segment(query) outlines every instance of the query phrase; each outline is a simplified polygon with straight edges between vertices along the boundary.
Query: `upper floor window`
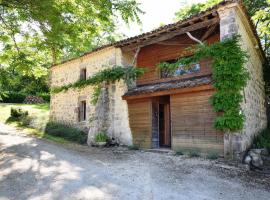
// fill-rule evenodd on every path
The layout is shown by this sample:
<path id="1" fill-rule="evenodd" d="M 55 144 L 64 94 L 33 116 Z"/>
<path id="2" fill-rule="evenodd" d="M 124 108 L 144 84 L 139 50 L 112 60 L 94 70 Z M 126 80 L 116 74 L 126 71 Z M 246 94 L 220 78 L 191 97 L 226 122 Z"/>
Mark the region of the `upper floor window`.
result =
<path id="1" fill-rule="evenodd" d="M 86 68 L 84 68 L 80 70 L 80 80 L 86 80 L 87 76 L 86 78 Z"/>
<path id="2" fill-rule="evenodd" d="M 161 73 L 160 71 L 161 78 L 170 78 L 180 76 L 182 75 L 195 73 L 200 71 L 201 68 L 200 63 L 192 63 L 194 64 L 184 65 L 179 65 L 177 69 L 173 71 L 167 70 L 161 70 Z M 166 62 L 170 63 L 175 63 L 176 61 L 177 60 L 173 60 L 169 61 Z"/>

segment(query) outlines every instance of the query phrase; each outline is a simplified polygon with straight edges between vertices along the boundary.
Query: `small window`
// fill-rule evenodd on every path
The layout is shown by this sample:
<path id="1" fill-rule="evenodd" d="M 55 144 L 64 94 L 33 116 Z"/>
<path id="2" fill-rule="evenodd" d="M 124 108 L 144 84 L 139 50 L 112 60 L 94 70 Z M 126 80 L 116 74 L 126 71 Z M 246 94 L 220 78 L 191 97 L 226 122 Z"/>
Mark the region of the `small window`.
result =
<path id="1" fill-rule="evenodd" d="M 81 101 L 79 107 L 79 121 L 85 121 L 86 119 L 86 101 Z"/>
<path id="2" fill-rule="evenodd" d="M 80 80 L 86 80 L 86 68 L 82 69 L 81 68 L 80 75 Z"/>
<path id="3" fill-rule="evenodd" d="M 200 63 L 192 63 L 194 64 L 184 65 L 179 65 L 177 69 L 174 71 L 173 72 L 168 70 L 161 70 L 161 78 L 168 78 L 180 76 L 182 75 L 195 73 L 200 71 Z M 177 60 L 174 60 L 170 61 L 166 61 L 169 63 L 175 63 L 176 61 Z"/>

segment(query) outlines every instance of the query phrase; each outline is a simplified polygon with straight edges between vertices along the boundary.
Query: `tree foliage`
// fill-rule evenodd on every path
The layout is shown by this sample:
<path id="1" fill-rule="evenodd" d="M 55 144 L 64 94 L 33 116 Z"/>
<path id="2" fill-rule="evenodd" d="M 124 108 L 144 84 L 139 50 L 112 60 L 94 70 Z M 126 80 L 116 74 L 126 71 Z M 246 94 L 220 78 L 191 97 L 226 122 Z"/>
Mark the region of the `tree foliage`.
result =
<path id="1" fill-rule="evenodd" d="M 190 17 L 215 5 L 222 1 L 223 0 L 207 0 L 206 2 L 202 3 L 193 4 L 182 7 L 179 11 L 175 13 L 175 19 L 178 20 L 182 20 Z"/>
<path id="2" fill-rule="evenodd" d="M 75 57 L 96 47 L 106 43 L 112 42 L 122 36 L 114 33 L 117 23 L 120 18 L 126 22 L 135 21 L 139 22 L 138 14 L 141 12 L 135 0 L 39 0 L 0 0 L 0 68 L 7 70 L 8 76 L 16 76 L 18 80 L 10 80 L 19 82 L 26 77 L 32 77 L 33 78 L 29 84 L 38 79 L 43 78 L 48 76 L 48 67 L 63 60 Z M 5 89 L 1 88 L 1 91 Z"/>

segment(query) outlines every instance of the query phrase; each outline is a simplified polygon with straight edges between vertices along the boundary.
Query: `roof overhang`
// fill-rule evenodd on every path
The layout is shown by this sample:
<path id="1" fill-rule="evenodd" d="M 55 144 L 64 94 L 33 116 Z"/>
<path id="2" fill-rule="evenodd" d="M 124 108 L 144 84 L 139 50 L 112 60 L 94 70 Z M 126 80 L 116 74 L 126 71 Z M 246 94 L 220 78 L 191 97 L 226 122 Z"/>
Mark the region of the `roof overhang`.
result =
<path id="1" fill-rule="evenodd" d="M 125 93 L 122 97 L 122 99 L 127 100 L 137 99 L 151 97 L 158 96 L 175 94 L 182 93 L 195 92 L 203 90 L 210 90 L 214 89 L 212 85 L 212 79 L 211 75 L 208 75 L 204 76 L 200 76 L 191 78 L 176 80 L 165 82 L 164 82 L 153 84 L 144 85 L 129 89 L 127 93 Z"/>
<path id="2" fill-rule="evenodd" d="M 140 35 L 132 37 L 113 43 L 102 46 L 84 54 L 79 57 L 68 60 L 61 63 L 60 64 L 88 55 L 106 48 L 113 47 L 120 48 L 124 51 L 130 51 L 136 49 L 158 42 L 166 40 L 185 33 L 194 31 L 204 27 L 212 27 L 219 22 L 218 9 L 227 6 L 231 4 L 238 4 L 240 9 L 247 21 L 255 37 L 256 42 L 258 45 L 259 50 L 261 54 L 265 59 L 265 55 L 263 50 L 255 27 L 248 14 L 246 9 L 241 0 L 224 0 L 218 4 L 196 15 L 191 16 L 191 17 L 184 20 L 178 21 L 178 22 L 166 25 L 149 32 L 144 33 Z"/>

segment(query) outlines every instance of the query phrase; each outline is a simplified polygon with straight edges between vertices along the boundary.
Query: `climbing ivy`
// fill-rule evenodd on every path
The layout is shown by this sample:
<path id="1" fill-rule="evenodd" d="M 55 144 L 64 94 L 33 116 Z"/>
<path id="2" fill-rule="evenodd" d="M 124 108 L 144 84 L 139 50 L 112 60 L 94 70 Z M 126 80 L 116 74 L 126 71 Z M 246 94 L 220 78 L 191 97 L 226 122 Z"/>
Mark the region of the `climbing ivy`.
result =
<path id="1" fill-rule="evenodd" d="M 86 87 L 86 86 L 90 85 L 94 86 L 94 91 L 92 95 L 91 103 L 96 104 L 100 95 L 102 86 L 102 84 L 108 84 L 113 83 L 117 81 L 123 80 L 128 84 L 129 84 L 138 77 L 144 74 L 145 70 L 141 68 L 138 68 L 130 66 L 126 67 L 122 66 L 113 66 L 115 67 L 107 68 L 96 73 L 92 76 L 85 80 L 78 80 L 77 82 L 62 86 L 58 87 L 52 87 L 51 89 L 51 93 L 58 93 L 64 91 L 66 91 L 71 88 L 77 88 L 77 89 Z"/>
<path id="2" fill-rule="evenodd" d="M 242 102 L 243 98 L 242 92 L 247 83 L 249 76 L 248 72 L 244 67 L 247 57 L 247 53 L 241 49 L 239 42 L 240 36 L 235 36 L 229 39 L 209 45 L 207 44 L 201 44 L 191 48 L 187 49 L 187 51 L 192 52 L 193 56 L 178 59 L 175 63 L 170 63 L 164 62 L 159 64 L 158 67 L 161 70 L 175 71 L 180 65 L 188 65 L 197 62 L 203 58 L 209 57 L 213 59 L 212 70 L 213 85 L 216 91 L 211 98 L 210 101 L 215 111 L 219 113 L 215 121 L 215 126 L 218 130 L 227 131 L 232 131 L 242 130 L 244 123 L 244 116 L 241 112 L 240 103 Z"/>

